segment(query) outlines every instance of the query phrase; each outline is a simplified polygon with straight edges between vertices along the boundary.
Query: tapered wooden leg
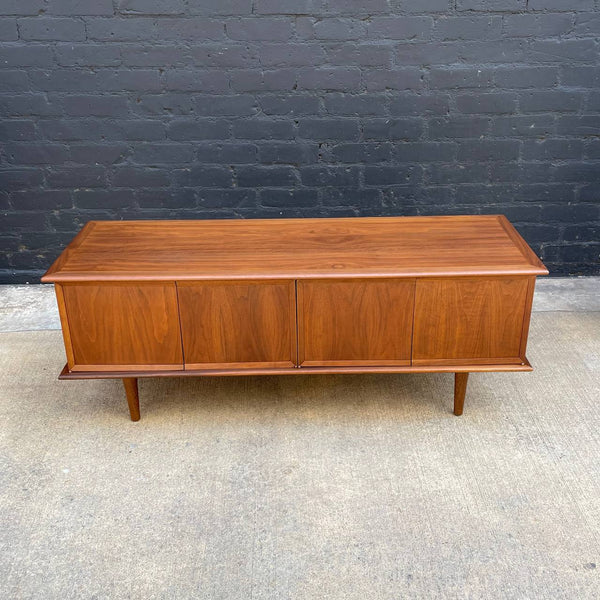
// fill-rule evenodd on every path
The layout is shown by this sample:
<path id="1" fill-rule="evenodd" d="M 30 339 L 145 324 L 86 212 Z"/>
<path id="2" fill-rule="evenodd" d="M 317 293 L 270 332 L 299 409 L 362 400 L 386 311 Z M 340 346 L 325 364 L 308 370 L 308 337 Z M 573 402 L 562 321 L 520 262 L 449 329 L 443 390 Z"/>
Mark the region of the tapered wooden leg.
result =
<path id="1" fill-rule="evenodd" d="M 133 421 L 139 421 L 140 419 L 139 399 L 138 390 L 137 378 L 123 378 L 123 383 L 125 388 L 131 419 Z"/>
<path id="2" fill-rule="evenodd" d="M 469 373 L 455 373 L 454 400 L 454 415 L 459 416 L 463 414 L 464 401 L 466 392 Z"/>

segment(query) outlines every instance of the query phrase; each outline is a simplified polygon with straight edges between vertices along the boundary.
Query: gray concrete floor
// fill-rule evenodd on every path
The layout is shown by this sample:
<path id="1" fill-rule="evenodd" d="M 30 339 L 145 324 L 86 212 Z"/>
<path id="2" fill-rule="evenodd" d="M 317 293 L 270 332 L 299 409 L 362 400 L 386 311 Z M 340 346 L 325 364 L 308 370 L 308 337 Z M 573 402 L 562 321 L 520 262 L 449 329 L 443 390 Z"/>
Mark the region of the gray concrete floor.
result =
<path id="1" fill-rule="evenodd" d="M 52 285 L 31 284 L 33 285 L 0 285 L 0 332 L 60 329 L 60 325 L 54 292 Z M 535 291 L 533 311 L 600 311 L 600 277 L 576 277 L 574 278 L 538 278 Z"/>
<path id="2" fill-rule="evenodd" d="M 600 599 L 600 318 L 598 295 L 600 278 L 539 281 L 528 350 L 534 373 L 484 373 L 471 375 L 463 417 L 451 415 L 452 378 L 449 374 L 147 379 L 140 382 L 142 421 L 131 424 L 119 380 L 56 381 L 66 358 L 57 325 L 50 286 L 1 287 L 0 380 L 0 599 L 210 599 L 275 600 L 520 599 Z"/>

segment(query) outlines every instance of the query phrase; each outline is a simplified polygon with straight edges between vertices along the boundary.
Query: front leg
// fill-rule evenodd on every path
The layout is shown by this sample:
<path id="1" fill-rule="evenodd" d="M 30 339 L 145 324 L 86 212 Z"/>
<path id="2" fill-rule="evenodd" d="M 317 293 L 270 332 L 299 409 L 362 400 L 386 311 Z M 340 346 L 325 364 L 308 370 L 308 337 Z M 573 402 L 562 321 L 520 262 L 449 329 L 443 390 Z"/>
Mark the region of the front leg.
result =
<path id="1" fill-rule="evenodd" d="M 454 415 L 459 416 L 463 414 L 464 401 L 466 392 L 469 373 L 455 373 L 454 400 Z"/>
<path id="2" fill-rule="evenodd" d="M 133 421 L 139 421 L 140 419 L 139 399 L 138 390 L 137 378 L 123 378 L 123 383 L 125 388 L 131 419 Z"/>

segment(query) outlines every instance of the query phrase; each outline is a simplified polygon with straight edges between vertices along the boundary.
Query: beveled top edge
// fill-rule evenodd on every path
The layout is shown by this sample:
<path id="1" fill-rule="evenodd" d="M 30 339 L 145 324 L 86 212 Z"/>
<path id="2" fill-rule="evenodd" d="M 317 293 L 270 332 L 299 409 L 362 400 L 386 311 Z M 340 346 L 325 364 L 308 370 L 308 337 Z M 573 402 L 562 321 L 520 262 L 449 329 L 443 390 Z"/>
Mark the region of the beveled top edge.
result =
<path id="1" fill-rule="evenodd" d="M 196 224 L 200 223 L 215 224 L 233 223 L 237 226 L 248 224 L 279 223 L 311 223 L 334 222 L 388 222 L 413 220 L 417 221 L 440 220 L 454 220 L 459 221 L 467 219 L 478 220 L 496 220 L 500 218 L 506 219 L 504 214 L 470 215 L 424 215 L 390 216 L 348 217 L 296 217 L 274 218 L 242 218 L 220 219 L 141 219 L 119 220 L 89 220 L 82 228 L 79 233 L 83 232 L 88 226 L 104 226 L 117 227 L 140 224 L 144 225 L 163 224 Z M 71 243 L 77 238 L 77 233 Z"/>
<path id="2" fill-rule="evenodd" d="M 548 275 L 548 270 L 506 217 L 501 214 L 485 215 L 396 216 L 376 217 L 345 217 L 261 219 L 174 219 L 109 220 L 93 220 L 86 223 L 42 277 L 42 282 L 125 281 L 225 280 L 295 279 L 334 278 L 384 278 L 490 276 L 513 275 Z M 413 269 L 402 268 L 397 271 L 342 273 L 332 271 L 311 273 L 279 272 L 272 274 L 224 275 L 218 276 L 173 272 L 167 274 L 156 274 L 128 272 L 75 272 L 61 272 L 61 267 L 68 261 L 69 255 L 79 247 L 95 228 L 120 228 L 134 226 L 186 225 L 193 226 L 198 223 L 219 225 L 226 224 L 236 228 L 250 225 L 302 223 L 309 226 L 313 223 L 334 222 L 370 223 L 385 222 L 405 222 L 410 221 L 496 221 L 521 253 L 526 264 L 522 266 L 506 268 L 471 268 L 455 269 L 441 268 Z"/>

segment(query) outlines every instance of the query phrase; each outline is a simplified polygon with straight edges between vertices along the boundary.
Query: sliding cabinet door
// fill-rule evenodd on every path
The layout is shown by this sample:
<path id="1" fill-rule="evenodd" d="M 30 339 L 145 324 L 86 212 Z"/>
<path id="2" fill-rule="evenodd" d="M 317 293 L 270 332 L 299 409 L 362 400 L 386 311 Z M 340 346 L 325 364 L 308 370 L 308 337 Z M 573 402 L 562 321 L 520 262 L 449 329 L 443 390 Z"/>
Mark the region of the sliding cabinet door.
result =
<path id="1" fill-rule="evenodd" d="M 171 282 L 138 282 L 134 283 L 105 282 L 56 285 L 60 305 L 62 296 L 68 323 L 65 339 L 70 369 L 76 371 L 177 370 L 183 370 L 183 363 L 175 284 Z"/>
<path id="2" fill-rule="evenodd" d="M 349 279 L 345 280 L 329 279 L 325 280 L 298 280 L 299 365 L 304 366 L 364 366 L 411 365 L 411 344 L 415 279 Z"/>
<path id="3" fill-rule="evenodd" d="M 295 287 L 294 281 L 243 281 L 177 282 L 186 369 L 257 368 L 293 367 L 296 363 L 296 332 Z"/>
<path id="4" fill-rule="evenodd" d="M 441 278 L 421 279 L 417 280 L 416 293 L 413 356 L 413 365 L 482 364 L 518 364 L 524 361 L 525 345 L 535 277 L 516 277 Z"/>

